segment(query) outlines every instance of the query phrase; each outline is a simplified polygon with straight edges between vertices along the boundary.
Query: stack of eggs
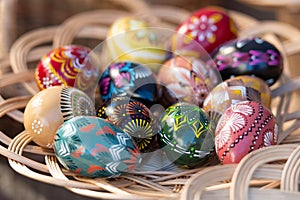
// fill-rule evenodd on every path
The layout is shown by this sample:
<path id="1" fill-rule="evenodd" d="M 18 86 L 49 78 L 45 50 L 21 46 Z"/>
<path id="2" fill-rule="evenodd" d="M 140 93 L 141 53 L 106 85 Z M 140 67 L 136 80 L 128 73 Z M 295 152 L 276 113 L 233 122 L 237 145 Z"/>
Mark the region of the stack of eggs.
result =
<path id="1" fill-rule="evenodd" d="M 45 148 L 54 148 L 57 158 L 63 166 L 77 174 L 92 177 L 110 177 L 134 170 L 142 161 L 143 153 L 150 154 L 158 149 L 162 149 L 167 158 L 177 166 L 190 168 L 208 164 L 209 160 L 217 155 L 222 164 L 237 163 L 247 154 L 256 149 L 276 144 L 278 137 L 278 127 L 275 117 L 270 110 L 271 100 L 270 86 L 275 83 L 282 73 L 283 63 L 281 55 L 274 45 L 258 37 L 237 39 L 237 29 L 233 20 L 222 8 L 208 7 L 193 13 L 168 39 L 168 49 L 161 42 L 161 36 L 144 21 L 133 17 L 127 17 L 117 20 L 110 28 L 106 45 L 104 49 L 112 62 L 104 69 L 96 65 L 88 55 L 91 51 L 86 47 L 75 45 L 64 46 L 54 50 L 43 57 L 37 67 L 35 79 L 41 91 L 32 98 L 25 109 L 24 118 L 25 129 L 31 136 L 34 142 Z M 96 106 L 86 91 L 96 90 L 94 86 L 96 81 L 101 104 Z"/>

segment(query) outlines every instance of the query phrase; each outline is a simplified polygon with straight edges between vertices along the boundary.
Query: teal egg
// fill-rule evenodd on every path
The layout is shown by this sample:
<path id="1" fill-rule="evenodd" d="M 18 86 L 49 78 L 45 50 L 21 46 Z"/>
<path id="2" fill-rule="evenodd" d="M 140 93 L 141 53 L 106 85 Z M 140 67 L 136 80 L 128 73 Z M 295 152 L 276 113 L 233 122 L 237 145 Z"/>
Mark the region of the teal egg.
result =
<path id="1" fill-rule="evenodd" d="M 78 116 L 80 117 L 75 117 L 66 122 L 58 129 L 54 142 L 54 149 L 59 162 L 67 169 L 79 175 L 89 177 L 110 177 L 117 176 L 125 172 L 128 172 L 136 168 L 141 161 L 141 158 L 139 150 L 129 134 L 124 132 L 119 128 L 106 120 L 100 118 L 89 116 Z"/>
<path id="2" fill-rule="evenodd" d="M 198 166 L 207 163 L 208 158 L 213 154 L 214 148 L 214 137 L 212 131 L 210 123 L 206 114 L 202 109 L 195 105 L 181 102 L 173 105 L 166 109 L 166 110 L 160 121 L 159 142 L 161 147 L 165 153 L 168 159 L 178 166 L 190 168 Z"/>

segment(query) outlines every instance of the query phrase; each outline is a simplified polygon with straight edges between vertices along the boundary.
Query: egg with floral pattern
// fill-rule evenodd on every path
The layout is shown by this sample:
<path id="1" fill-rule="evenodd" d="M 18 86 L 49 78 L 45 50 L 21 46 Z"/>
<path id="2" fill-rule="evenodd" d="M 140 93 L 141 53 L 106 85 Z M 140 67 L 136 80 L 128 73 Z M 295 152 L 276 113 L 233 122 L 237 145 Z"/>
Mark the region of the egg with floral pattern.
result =
<path id="1" fill-rule="evenodd" d="M 180 54 L 181 55 L 187 55 L 195 57 L 202 57 L 203 48 L 208 53 L 210 53 L 216 48 L 223 43 L 231 40 L 237 38 L 237 28 L 235 24 L 233 19 L 228 15 L 227 11 L 219 7 L 207 7 L 197 11 L 189 16 L 187 20 L 182 23 L 178 28 L 177 32 L 172 38 L 172 51 Z"/>
<path id="2" fill-rule="evenodd" d="M 256 102 L 250 101 L 244 101 L 231 106 L 226 110 L 224 114 L 221 118 L 217 126 L 215 136 L 215 141 L 216 151 L 220 160 L 224 164 L 239 163 L 241 159 L 249 153 L 259 148 L 266 147 L 277 144 L 278 136 L 278 127 L 275 116 L 273 115 L 271 111 L 261 104 Z"/>
<path id="3" fill-rule="evenodd" d="M 274 45 L 267 41 L 261 38 L 257 37 L 251 37 L 247 38 L 244 38 L 233 40 L 221 45 L 212 55 L 212 58 L 218 69 L 224 81 L 225 80 L 235 76 L 246 75 L 251 75 L 256 76 L 262 79 L 268 83 L 268 85 L 273 85 L 280 77 L 282 73 L 283 69 L 283 59 L 282 55 L 278 49 Z"/>
<path id="4" fill-rule="evenodd" d="M 35 143 L 43 147 L 48 148 L 53 148 L 53 139 L 56 131 L 59 126 L 65 122 L 76 116 L 88 115 L 95 116 L 95 111 L 94 104 L 90 98 L 85 93 L 78 89 L 70 87 L 64 86 L 54 86 L 41 91 L 32 97 L 26 106 L 24 113 L 24 123 L 25 129 Z"/>
<path id="5" fill-rule="evenodd" d="M 93 65 L 91 60 L 89 56 L 88 56 L 91 50 L 87 47 L 82 46 L 78 45 L 66 45 L 58 48 L 54 49 L 42 57 L 36 68 L 35 75 L 35 79 L 38 86 L 42 90 L 54 86 L 58 86 L 62 85 L 80 88 L 82 90 L 87 90 L 95 86 L 91 82 L 98 80 L 99 73 L 98 69 Z"/>
<path id="6" fill-rule="evenodd" d="M 211 89 L 215 86 L 220 82 L 219 78 L 218 73 L 213 73 L 213 69 L 208 70 L 205 63 L 199 59 L 191 57 L 184 57 L 179 56 L 172 58 L 162 65 L 158 75 L 158 80 L 161 84 L 165 85 L 174 97 L 180 101 L 188 102 L 196 104 L 201 107 L 205 98 L 206 98 Z"/>
<path id="7" fill-rule="evenodd" d="M 141 157 L 138 148 L 130 136 L 119 128 L 108 121 L 100 118 L 89 116 L 79 116 L 71 119 L 59 127 L 55 136 L 54 143 L 54 148 L 57 158 L 64 167 L 78 175 L 89 177 L 98 177 L 100 178 L 117 176 L 126 172 L 129 172 L 137 167 L 141 161 Z"/>
<path id="8" fill-rule="evenodd" d="M 130 98 L 126 97 L 116 97 L 98 107 L 97 116 L 108 120 L 119 127 L 125 132 L 129 134 L 133 139 L 139 148 L 141 152 L 146 152 L 150 150 L 155 146 L 157 130 L 156 122 L 153 117 L 152 113 L 145 105 L 140 102 Z"/>
<path id="9" fill-rule="evenodd" d="M 175 164 L 182 167 L 195 167 L 204 164 L 211 155 L 214 150 L 214 137 L 208 117 L 202 109 L 195 105 L 187 103 L 181 102 L 169 107 L 161 118 L 159 125 L 159 141 L 161 148 L 165 153 L 168 159 Z"/>
<path id="10" fill-rule="evenodd" d="M 157 99 L 157 88 L 156 79 L 152 71 L 147 67 L 143 65 L 131 62 L 121 62 L 117 63 L 114 63 L 108 66 L 104 71 L 99 81 L 99 85 L 100 97 L 104 103 L 114 97 L 121 96 L 125 96 L 136 99 L 148 106 L 153 104 Z"/>

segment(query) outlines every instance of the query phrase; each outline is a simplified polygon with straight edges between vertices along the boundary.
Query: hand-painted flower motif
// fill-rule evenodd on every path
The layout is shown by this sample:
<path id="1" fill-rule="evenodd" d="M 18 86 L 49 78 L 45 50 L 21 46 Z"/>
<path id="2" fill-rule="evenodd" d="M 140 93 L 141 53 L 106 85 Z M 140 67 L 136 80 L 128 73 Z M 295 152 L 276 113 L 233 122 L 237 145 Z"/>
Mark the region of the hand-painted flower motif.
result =
<path id="1" fill-rule="evenodd" d="M 190 21 L 191 23 L 192 24 L 188 25 L 188 29 L 190 32 L 188 35 L 192 37 L 194 39 L 197 37 L 198 40 L 202 42 L 205 40 L 206 40 L 211 43 L 214 43 L 216 39 L 214 32 L 217 31 L 217 26 L 214 24 L 216 23 L 222 19 L 222 16 L 217 14 L 216 14 L 209 17 L 205 15 L 203 15 L 199 18 L 195 17 L 191 17 Z M 180 33 L 180 28 L 179 31 Z"/>
<path id="2" fill-rule="evenodd" d="M 207 7 L 196 12 L 189 16 L 187 20 L 178 27 L 178 34 L 173 35 L 172 40 L 172 51 L 180 55 L 187 56 L 191 56 L 201 58 L 205 52 L 210 53 L 217 47 L 225 42 L 229 41 L 237 37 L 237 29 L 234 23 L 232 18 L 226 13 L 226 11 L 216 7 Z"/>
<path id="3" fill-rule="evenodd" d="M 177 56 L 167 61 L 161 68 L 158 75 L 158 79 L 162 84 L 166 86 L 171 93 L 180 101 L 192 103 L 196 104 L 202 107 L 203 102 L 209 93 L 210 89 L 211 89 L 217 84 L 219 80 L 217 79 L 218 75 L 211 71 L 206 68 L 206 63 L 198 59 L 190 57 L 183 57 Z"/>

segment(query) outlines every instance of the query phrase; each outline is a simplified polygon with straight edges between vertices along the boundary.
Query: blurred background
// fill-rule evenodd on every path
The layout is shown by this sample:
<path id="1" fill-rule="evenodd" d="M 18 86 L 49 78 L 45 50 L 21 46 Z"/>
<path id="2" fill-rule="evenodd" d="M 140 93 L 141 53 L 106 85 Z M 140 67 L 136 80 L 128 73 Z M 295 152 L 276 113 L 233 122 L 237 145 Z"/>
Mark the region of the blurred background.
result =
<path id="1" fill-rule="evenodd" d="M 1 25 L 7 34 L 3 36 L 6 40 L 4 51 L 7 51 L 16 38 L 29 31 L 36 28 L 60 24 L 69 17 L 80 12 L 102 8 L 114 8 L 114 4 L 107 0 L 20 0 L 0 0 L 1 7 L 0 9 L 1 17 L 5 16 L 8 20 Z M 208 1 L 198 0 L 146 0 L 149 4 L 177 6 L 191 11 L 191 12 L 205 6 L 214 5 L 221 6 L 225 8 L 241 12 L 260 20 L 277 20 L 286 22 L 294 25 L 300 27 L 299 19 L 299 6 L 295 0 L 292 5 L 288 4 L 283 1 L 278 1 L 256 0 L 257 1 L 249 0 L 212 0 Z M 22 176 L 14 172 L 9 166 L 6 159 L 0 155 L 0 200 L 48 200 L 52 199 L 79 200 L 89 199 L 72 193 L 63 188 L 58 187 L 38 182 Z M 9 125 L 11 122 L 7 116 L 0 119 L 0 131 L 7 133 L 12 137 L 23 129 L 22 125 Z M 291 62 L 296 62 L 296 58 L 292 58 Z"/>

